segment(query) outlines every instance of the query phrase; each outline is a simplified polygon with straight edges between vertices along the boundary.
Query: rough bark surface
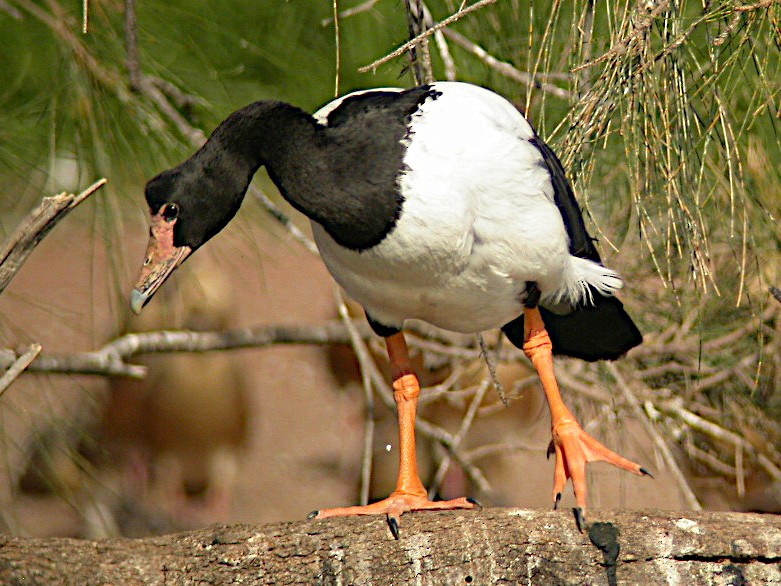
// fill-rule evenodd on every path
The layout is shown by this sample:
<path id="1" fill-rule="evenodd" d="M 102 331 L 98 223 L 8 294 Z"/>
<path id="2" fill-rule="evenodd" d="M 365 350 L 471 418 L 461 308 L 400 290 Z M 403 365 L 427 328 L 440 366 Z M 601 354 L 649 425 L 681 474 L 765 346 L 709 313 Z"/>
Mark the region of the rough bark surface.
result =
<path id="1" fill-rule="evenodd" d="M 594 512 L 589 520 L 588 532 L 578 533 L 571 513 L 492 508 L 479 512 L 420 513 L 404 515 L 400 540 L 394 541 L 383 518 L 330 519 L 256 526 L 244 525 L 222 526 L 153 538 L 91 541 L 61 538 L 29 539 L 0 536 L 0 583 L 5 584 L 322 584 L 436 585 L 483 584 L 645 584 L 718 585 L 781 584 L 781 516 L 736 513 Z"/>

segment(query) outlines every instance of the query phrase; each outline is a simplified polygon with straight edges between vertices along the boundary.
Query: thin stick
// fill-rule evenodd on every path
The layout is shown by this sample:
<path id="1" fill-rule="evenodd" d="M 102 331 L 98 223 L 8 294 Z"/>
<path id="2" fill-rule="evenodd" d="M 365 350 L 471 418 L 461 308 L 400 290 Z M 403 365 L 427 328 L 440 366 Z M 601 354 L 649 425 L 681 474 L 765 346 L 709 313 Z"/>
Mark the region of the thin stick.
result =
<path id="1" fill-rule="evenodd" d="M 4 0 L 0 0 L 0 11 L 4 12 L 16 20 L 21 20 L 23 17 L 21 13 L 15 8 L 9 4 Z"/>
<path id="2" fill-rule="evenodd" d="M 335 285 L 335 296 L 340 317 L 349 334 L 353 350 L 358 360 L 364 393 L 365 409 L 364 431 L 359 504 L 364 505 L 368 504 L 373 460 L 373 452 L 375 425 L 375 405 L 369 363 L 375 364 L 365 342 L 365 338 L 361 336 L 348 312 L 344 298 L 339 287 Z"/>
<path id="3" fill-rule="evenodd" d="M 0 378 L 0 399 L 7 389 L 12 383 L 33 361 L 40 354 L 42 347 L 39 343 L 35 343 L 30 345 L 28 349 L 20 356 L 13 363 Z"/>
<path id="4" fill-rule="evenodd" d="M 781 469 L 768 458 L 761 453 L 757 453 L 752 444 L 739 435 L 699 416 L 684 408 L 679 401 L 672 400 L 657 405 L 659 410 L 669 415 L 673 415 L 693 429 L 711 437 L 730 444 L 736 448 L 739 447 L 749 453 L 756 456 L 757 461 L 767 474 L 777 481 L 781 481 Z"/>
<path id="5" fill-rule="evenodd" d="M 125 0 L 125 30 L 126 64 L 130 87 L 144 96 L 154 104 L 157 108 L 194 147 L 200 147 L 206 140 L 206 135 L 202 130 L 194 127 L 188 121 L 170 101 L 164 90 L 169 88 L 172 84 L 158 83 L 152 78 L 142 74 L 137 43 L 137 21 L 135 7 L 135 0 Z M 178 101 L 182 101 L 182 93 L 177 90 L 174 97 Z"/>
<path id="6" fill-rule="evenodd" d="M 425 83 L 432 83 L 434 78 L 428 39 L 424 37 L 417 45 L 412 45 L 408 51 L 411 69 L 414 79 L 416 85 L 421 85 Z M 422 0 L 404 0 L 406 16 L 407 16 L 408 29 L 410 38 L 415 38 L 421 36 L 428 27 L 425 17 L 425 12 L 422 6 Z"/>
<path id="7" fill-rule="evenodd" d="M 607 362 L 607 368 L 620 388 L 624 397 L 634 414 L 641 422 L 657 448 L 660 452 L 673 477 L 676 481 L 689 507 L 694 510 L 702 510 L 702 507 L 680 468 L 677 464 L 671 452 L 664 439 L 657 431 L 641 407 L 640 403 L 613 362 Z"/>
<path id="8" fill-rule="evenodd" d="M 485 378 L 475 393 L 456 435 L 453 437 L 451 451 L 446 453 L 441 461 L 436 473 L 434 480 L 429 490 L 428 497 L 432 499 L 441 486 L 452 460 L 451 456 L 452 450 L 459 447 L 471 427 L 476 415 L 489 387 L 489 379 Z"/>
<path id="9" fill-rule="evenodd" d="M 303 245 L 307 250 L 317 256 L 319 256 L 319 252 L 314 242 L 302 232 L 289 216 L 284 212 L 260 189 L 254 186 L 250 186 L 249 194 L 257 199 L 257 200 L 269 214 L 287 230 L 293 238 Z"/>
<path id="10" fill-rule="evenodd" d="M 60 220 L 88 197 L 107 183 L 107 179 L 102 178 L 77 195 L 64 193 L 49 197 L 44 197 L 41 203 L 23 219 L 12 235 L 7 240 L 0 250 L 0 294 L 6 288 L 35 248 Z"/>
<path id="11" fill-rule="evenodd" d="M 506 395 L 505 390 L 498 378 L 496 370 L 496 354 L 499 352 L 493 352 L 489 349 L 482 333 L 478 333 L 478 340 L 481 352 L 487 366 L 490 378 L 498 393 L 501 400 L 505 407 L 509 407 L 509 402 Z"/>
<path id="12" fill-rule="evenodd" d="M 140 69 L 140 63 L 138 51 L 137 32 L 137 20 L 135 6 L 135 0 L 125 0 L 125 34 L 126 64 L 130 86 L 134 89 L 140 90 L 142 83 L 142 77 Z"/>
<path id="13" fill-rule="evenodd" d="M 338 97 L 340 93 L 340 79 L 341 57 L 341 52 L 339 17 L 338 0 L 333 0 L 333 16 L 335 45 L 335 79 L 334 96 Z"/>
<path id="14" fill-rule="evenodd" d="M 403 54 L 411 48 L 435 33 L 460 19 L 464 16 L 487 5 L 495 3 L 498 0 L 480 0 L 464 9 L 459 11 L 442 21 L 436 24 L 390 53 L 366 66 L 361 67 L 357 70 L 362 73 L 373 72 L 380 66 L 390 61 Z"/>
<path id="15" fill-rule="evenodd" d="M 446 28 L 443 32 L 444 36 L 475 56 L 492 69 L 506 77 L 524 84 L 529 84 L 545 92 L 571 102 L 575 98 L 572 93 L 553 84 L 539 80 L 537 76 L 519 70 L 509 63 L 501 61 L 490 54 L 483 48 L 456 31 Z"/>

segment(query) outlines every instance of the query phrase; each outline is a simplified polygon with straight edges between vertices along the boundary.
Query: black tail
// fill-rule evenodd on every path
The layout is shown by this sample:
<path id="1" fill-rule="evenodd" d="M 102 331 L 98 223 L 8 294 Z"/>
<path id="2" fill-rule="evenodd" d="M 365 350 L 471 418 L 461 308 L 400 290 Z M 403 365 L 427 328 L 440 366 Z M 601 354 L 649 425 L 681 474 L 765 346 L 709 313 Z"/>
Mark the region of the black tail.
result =
<path id="1" fill-rule="evenodd" d="M 556 314 L 540 306 L 540 311 L 547 330 L 552 342 L 554 354 L 576 357 L 587 361 L 614 360 L 642 342 L 642 335 L 617 298 L 594 293 L 594 306 L 577 306 L 571 313 L 563 315 Z M 524 338 L 524 319 L 522 315 L 505 325 L 502 329 L 512 343 L 519 348 L 523 348 Z"/>

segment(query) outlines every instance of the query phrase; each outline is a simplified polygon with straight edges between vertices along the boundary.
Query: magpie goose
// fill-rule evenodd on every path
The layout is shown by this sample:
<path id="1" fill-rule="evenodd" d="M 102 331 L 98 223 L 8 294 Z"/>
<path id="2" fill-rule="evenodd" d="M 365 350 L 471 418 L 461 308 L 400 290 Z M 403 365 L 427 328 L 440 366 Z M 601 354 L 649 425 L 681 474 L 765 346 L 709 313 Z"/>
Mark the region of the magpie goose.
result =
<path id="1" fill-rule="evenodd" d="M 171 272 L 194 251 L 226 226 L 239 208 L 254 173 L 263 165 L 286 200 L 311 220 L 317 245 L 329 270 L 346 292 L 363 306 L 372 329 L 386 340 L 400 429 L 400 464 L 396 489 L 387 499 L 370 505 L 315 511 L 316 518 L 384 513 L 396 537 L 400 515 L 409 510 L 475 508 L 474 499 L 429 502 L 417 470 L 415 450 L 415 418 L 420 386 L 410 361 L 402 330 L 405 320 L 416 318 L 456 332 L 475 332 L 498 327 L 532 360 L 542 382 L 552 415 L 552 447 L 556 456 L 553 501 L 557 505 L 568 478 L 572 478 L 578 511 L 586 510 L 586 462 L 601 460 L 643 476 L 645 469 L 613 452 L 585 433 L 561 398 L 553 367 L 553 353 L 592 360 L 617 358 L 642 341 L 642 335 L 613 294 L 623 285 L 618 273 L 602 265 L 558 158 L 511 103 L 489 90 L 465 83 L 438 82 L 409 89 L 376 89 L 352 93 L 331 102 L 312 115 L 283 102 L 258 101 L 230 115 L 190 159 L 150 180 L 144 191 L 151 215 L 150 241 L 139 279 L 131 295 L 132 308 L 138 313 Z"/>

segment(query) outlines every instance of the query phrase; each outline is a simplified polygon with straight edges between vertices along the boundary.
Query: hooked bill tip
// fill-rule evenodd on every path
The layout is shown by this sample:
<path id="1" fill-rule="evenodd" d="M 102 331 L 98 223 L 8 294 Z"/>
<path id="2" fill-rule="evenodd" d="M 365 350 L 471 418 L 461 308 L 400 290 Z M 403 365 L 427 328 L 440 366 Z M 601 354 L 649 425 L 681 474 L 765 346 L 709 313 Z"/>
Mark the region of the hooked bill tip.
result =
<path id="1" fill-rule="evenodd" d="M 132 289 L 130 296 L 130 306 L 132 310 L 135 314 L 139 314 L 144 306 L 147 300 L 147 296 L 141 291 L 137 289 Z"/>

